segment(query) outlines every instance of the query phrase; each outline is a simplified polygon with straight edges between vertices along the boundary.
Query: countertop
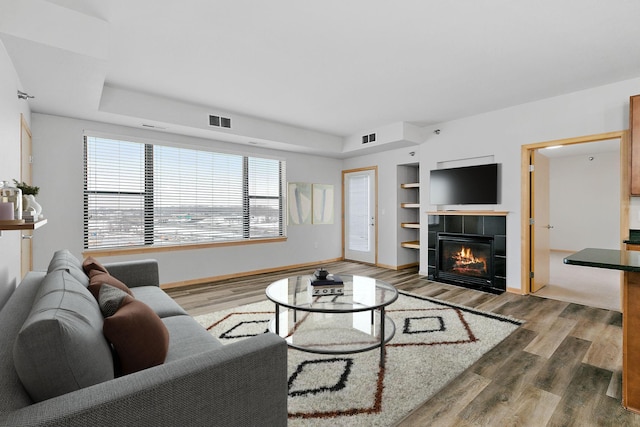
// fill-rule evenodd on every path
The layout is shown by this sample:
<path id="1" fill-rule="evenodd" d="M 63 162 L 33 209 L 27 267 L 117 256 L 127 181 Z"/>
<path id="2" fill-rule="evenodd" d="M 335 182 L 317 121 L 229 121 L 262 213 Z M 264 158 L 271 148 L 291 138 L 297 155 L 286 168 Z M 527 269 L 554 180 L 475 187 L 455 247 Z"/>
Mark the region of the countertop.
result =
<path id="1" fill-rule="evenodd" d="M 613 250 L 609 249 L 590 248 L 586 248 L 563 259 L 565 264 L 617 270 L 636 272 L 640 272 L 640 251 Z"/>
<path id="2" fill-rule="evenodd" d="M 623 240 L 624 243 L 629 244 L 640 245 L 640 230 L 634 229 L 630 229 L 629 232 L 629 238 L 625 240 Z"/>

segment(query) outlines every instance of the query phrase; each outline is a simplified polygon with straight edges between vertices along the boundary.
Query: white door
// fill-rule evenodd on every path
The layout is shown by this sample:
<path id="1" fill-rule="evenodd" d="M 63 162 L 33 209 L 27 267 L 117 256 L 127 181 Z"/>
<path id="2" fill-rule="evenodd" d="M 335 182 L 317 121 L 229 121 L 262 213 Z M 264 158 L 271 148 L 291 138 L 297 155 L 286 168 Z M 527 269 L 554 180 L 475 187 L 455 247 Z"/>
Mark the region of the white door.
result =
<path id="1" fill-rule="evenodd" d="M 344 231 L 345 259 L 375 264 L 377 252 L 376 237 L 377 233 L 376 200 L 376 169 L 364 169 L 366 170 L 348 171 L 344 172 L 343 186 L 344 202 Z"/>

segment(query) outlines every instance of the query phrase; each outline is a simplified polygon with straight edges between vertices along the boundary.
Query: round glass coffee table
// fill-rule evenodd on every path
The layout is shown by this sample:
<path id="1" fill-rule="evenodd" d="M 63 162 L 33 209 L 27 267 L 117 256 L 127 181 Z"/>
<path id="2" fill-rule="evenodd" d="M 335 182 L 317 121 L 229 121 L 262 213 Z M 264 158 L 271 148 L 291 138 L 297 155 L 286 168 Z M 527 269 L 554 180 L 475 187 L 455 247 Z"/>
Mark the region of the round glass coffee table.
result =
<path id="1" fill-rule="evenodd" d="M 397 300 L 398 292 L 392 285 L 380 280 L 363 276 L 339 275 L 343 282 L 342 294 L 314 295 L 311 283 L 312 276 L 297 276 L 279 280 L 269 285 L 266 290 L 266 297 L 275 303 L 275 318 L 270 322 L 269 330 L 285 338 L 290 347 L 309 352 L 323 354 L 345 354 L 363 352 L 380 347 L 380 365 L 384 366 L 384 346 L 395 335 L 395 324 L 385 313 L 385 307 Z"/>

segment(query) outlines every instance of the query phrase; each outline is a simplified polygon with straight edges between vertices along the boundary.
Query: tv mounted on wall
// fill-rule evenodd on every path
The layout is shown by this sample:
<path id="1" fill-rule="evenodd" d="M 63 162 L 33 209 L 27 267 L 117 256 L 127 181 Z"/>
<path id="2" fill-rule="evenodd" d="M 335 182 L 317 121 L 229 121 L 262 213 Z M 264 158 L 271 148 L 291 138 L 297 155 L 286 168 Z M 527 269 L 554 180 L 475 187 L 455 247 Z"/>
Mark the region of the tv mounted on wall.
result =
<path id="1" fill-rule="evenodd" d="M 497 163 L 463 167 L 430 170 L 430 204 L 435 205 L 487 204 L 498 204 L 499 192 L 498 164 Z"/>

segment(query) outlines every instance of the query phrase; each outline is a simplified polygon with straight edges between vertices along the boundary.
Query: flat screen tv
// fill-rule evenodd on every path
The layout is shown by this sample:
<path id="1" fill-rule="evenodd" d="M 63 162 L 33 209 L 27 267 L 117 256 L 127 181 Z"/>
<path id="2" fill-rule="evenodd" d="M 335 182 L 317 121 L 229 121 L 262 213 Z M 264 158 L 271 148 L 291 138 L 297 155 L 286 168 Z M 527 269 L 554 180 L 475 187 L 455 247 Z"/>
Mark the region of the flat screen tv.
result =
<path id="1" fill-rule="evenodd" d="M 435 205 L 489 204 L 498 204 L 499 193 L 498 164 L 493 163 L 473 166 L 431 170 L 430 173 L 430 204 Z"/>

